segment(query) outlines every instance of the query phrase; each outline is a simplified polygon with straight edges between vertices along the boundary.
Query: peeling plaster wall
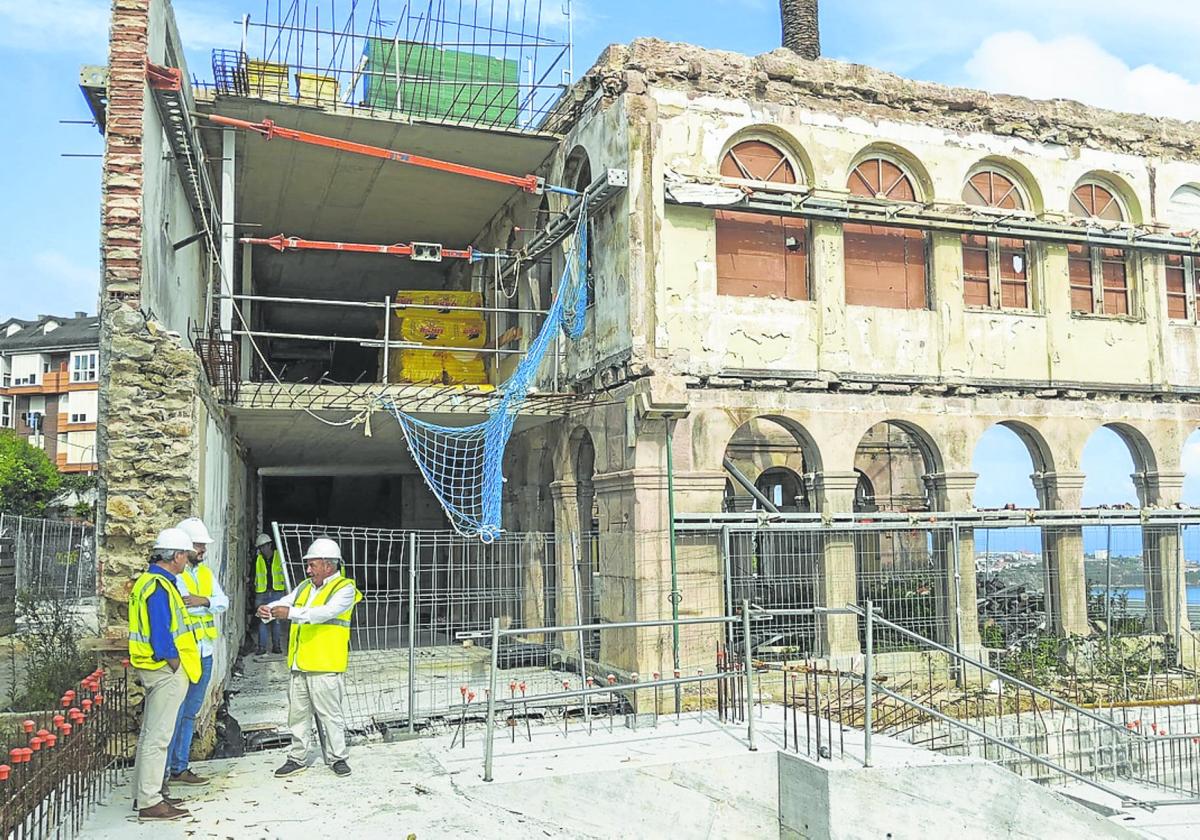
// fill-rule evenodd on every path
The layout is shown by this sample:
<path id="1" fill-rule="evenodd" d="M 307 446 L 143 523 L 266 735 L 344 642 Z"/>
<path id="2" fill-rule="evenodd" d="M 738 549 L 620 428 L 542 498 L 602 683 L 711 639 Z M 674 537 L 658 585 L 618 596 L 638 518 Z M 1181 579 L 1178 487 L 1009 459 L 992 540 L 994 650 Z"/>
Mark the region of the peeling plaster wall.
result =
<path id="1" fill-rule="evenodd" d="M 1200 182 L 1200 125 L 1108 112 L 1065 101 L 1043 102 L 910 81 L 864 67 L 825 60 L 808 63 L 783 50 L 752 57 L 645 39 L 608 49 L 584 80 L 594 95 L 575 132 L 585 131 L 597 122 L 595 112 L 628 114 L 631 169 L 647 173 L 650 183 L 630 189 L 631 226 L 639 230 L 641 203 L 649 198 L 646 242 L 630 241 L 630 270 L 647 284 L 631 283 L 631 343 L 634 356 L 647 347 L 677 374 L 707 376 L 731 369 L 852 372 L 881 376 L 1186 385 L 1197 381 L 1198 330 L 1165 324 L 1165 278 L 1161 256 L 1139 256 L 1133 278 L 1134 315 L 1128 318 L 1071 315 L 1065 250 L 1061 245 L 1037 245 L 1031 282 L 1035 311 L 1018 313 L 966 308 L 962 303 L 961 248 L 957 235 L 933 234 L 929 311 L 845 305 L 840 224 L 813 222 L 813 301 L 790 301 L 715 295 L 715 229 L 712 210 L 666 205 L 661 182 L 669 173 L 712 179 L 725 149 L 744 136 L 766 136 L 786 150 L 816 193 L 840 198 L 855 160 L 875 150 L 910 163 L 926 201 L 960 204 L 962 186 L 971 168 L 986 161 L 1012 169 L 1024 182 L 1030 208 L 1049 222 L 1066 222 L 1071 191 L 1082 177 L 1095 173 L 1113 182 L 1127 206 L 1131 221 L 1182 229 L 1194 223 L 1171 207 L 1170 195 L 1183 184 Z"/>

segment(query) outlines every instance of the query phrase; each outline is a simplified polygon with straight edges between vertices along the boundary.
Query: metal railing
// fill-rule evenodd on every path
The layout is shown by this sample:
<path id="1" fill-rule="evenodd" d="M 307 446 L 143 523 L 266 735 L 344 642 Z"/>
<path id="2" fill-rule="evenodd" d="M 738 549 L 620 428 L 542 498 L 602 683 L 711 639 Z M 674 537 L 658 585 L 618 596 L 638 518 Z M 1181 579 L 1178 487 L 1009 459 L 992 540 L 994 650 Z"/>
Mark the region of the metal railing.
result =
<path id="1" fill-rule="evenodd" d="M 92 524 L 0 514 L 0 536 L 12 537 L 15 560 L 15 587 L 17 591 L 58 595 L 71 601 L 80 602 L 96 596 L 97 586 L 96 571 L 95 530 Z"/>

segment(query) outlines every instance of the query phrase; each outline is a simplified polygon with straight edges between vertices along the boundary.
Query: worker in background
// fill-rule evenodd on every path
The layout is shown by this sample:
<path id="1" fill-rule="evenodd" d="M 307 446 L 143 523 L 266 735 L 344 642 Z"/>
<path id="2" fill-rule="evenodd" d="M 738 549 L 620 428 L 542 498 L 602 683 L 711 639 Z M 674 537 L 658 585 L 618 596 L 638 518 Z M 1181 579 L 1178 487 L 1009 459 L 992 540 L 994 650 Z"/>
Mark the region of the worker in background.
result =
<path id="1" fill-rule="evenodd" d="M 256 540 L 255 577 L 256 609 L 282 597 L 286 590 L 286 581 L 281 553 L 274 547 L 272 538 L 263 532 Z M 281 636 L 284 630 L 283 622 L 268 622 L 259 624 L 256 654 L 266 654 L 268 631 L 271 637 L 271 652 L 281 653 Z"/>
<path id="2" fill-rule="evenodd" d="M 286 777 L 306 769 L 312 749 L 312 730 L 314 717 L 326 761 L 338 776 L 350 775 L 343 706 L 343 677 L 348 661 L 351 620 L 354 607 L 363 598 L 353 581 L 340 573 L 342 551 L 332 539 L 320 538 L 313 541 L 305 553 L 308 578 L 289 594 L 258 609 L 257 616 L 266 621 L 291 620 L 287 660 L 290 670 L 288 727 L 291 735 L 291 748 L 284 764 L 275 771 L 276 777 Z"/>
<path id="3" fill-rule="evenodd" d="M 193 548 L 191 537 L 179 528 L 168 528 L 159 533 L 153 548 L 148 569 L 137 578 L 130 593 L 128 627 L 129 633 L 128 650 L 135 677 L 145 689 L 141 728 L 137 744 L 133 775 L 134 804 L 140 820 L 174 820 L 189 815 L 188 810 L 178 807 L 178 800 L 168 799 L 165 779 L 168 748 L 188 685 L 201 679 L 200 650 L 186 616 L 186 608 L 175 584 L 176 577 L 183 572 Z"/>
<path id="4" fill-rule="evenodd" d="M 214 645 L 218 635 L 215 616 L 227 611 L 229 601 L 210 567 L 203 562 L 212 539 L 203 521 L 195 516 L 181 521 L 177 527 L 189 535 L 194 551 L 189 555 L 188 566 L 176 579 L 177 588 L 187 609 L 186 620 L 197 640 L 200 655 L 201 675 L 198 681 L 190 685 L 180 709 L 168 754 L 169 782 L 186 785 L 204 785 L 209 779 L 197 775 L 188 768 L 196 718 L 204 701 L 212 673 Z"/>

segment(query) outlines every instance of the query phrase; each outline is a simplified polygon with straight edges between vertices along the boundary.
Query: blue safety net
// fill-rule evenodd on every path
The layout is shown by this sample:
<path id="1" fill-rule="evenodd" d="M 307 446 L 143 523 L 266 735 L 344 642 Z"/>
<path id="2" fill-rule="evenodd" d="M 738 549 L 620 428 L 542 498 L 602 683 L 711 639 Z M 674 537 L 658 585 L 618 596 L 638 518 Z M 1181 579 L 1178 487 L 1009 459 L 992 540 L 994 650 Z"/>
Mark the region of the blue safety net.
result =
<path id="1" fill-rule="evenodd" d="M 426 422 L 403 412 L 387 399 L 381 402 L 398 420 L 418 469 L 457 532 L 490 542 L 500 534 L 503 480 L 502 470 L 504 453 L 517 416 L 560 329 L 573 341 L 583 336 L 587 305 L 587 199 L 581 199 L 578 219 L 568 247 L 566 264 L 545 322 L 511 377 L 498 388 L 486 422 L 464 427 L 449 427 Z"/>

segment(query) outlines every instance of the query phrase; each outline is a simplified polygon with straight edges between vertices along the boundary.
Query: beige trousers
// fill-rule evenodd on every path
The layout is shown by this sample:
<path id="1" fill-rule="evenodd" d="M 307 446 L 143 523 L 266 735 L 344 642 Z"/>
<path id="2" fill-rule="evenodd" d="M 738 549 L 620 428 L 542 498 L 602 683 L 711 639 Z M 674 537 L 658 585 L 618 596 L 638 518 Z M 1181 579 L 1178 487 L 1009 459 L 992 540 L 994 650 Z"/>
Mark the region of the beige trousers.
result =
<path id="1" fill-rule="evenodd" d="M 288 758 L 300 764 L 307 764 L 314 748 L 320 750 L 320 745 L 313 742 L 313 723 L 315 717 L 323 732 L 325 741 L 325 761 L 330 764 L 349 757 L 345 736 L 345 720 L 343 710 L 343 673 L 292 671 L 288 693 L 289 703 L 288 725 L 292 740 Z"/>
<path id="2" fill-rule="evenodd" d="M 137 745 L 133 774 L 133 797 L 139 809 L 151 807 L 162 801 L 161 791 L 163 787 L 170 740 L 173 734 L 180 707 L 185 697 L 189 683 L 187 676 L 182 667 L 173 673 L 168 665 L 156 670 L 134 669 L 135 675 L 145 689 L 142 723 Z"/>

